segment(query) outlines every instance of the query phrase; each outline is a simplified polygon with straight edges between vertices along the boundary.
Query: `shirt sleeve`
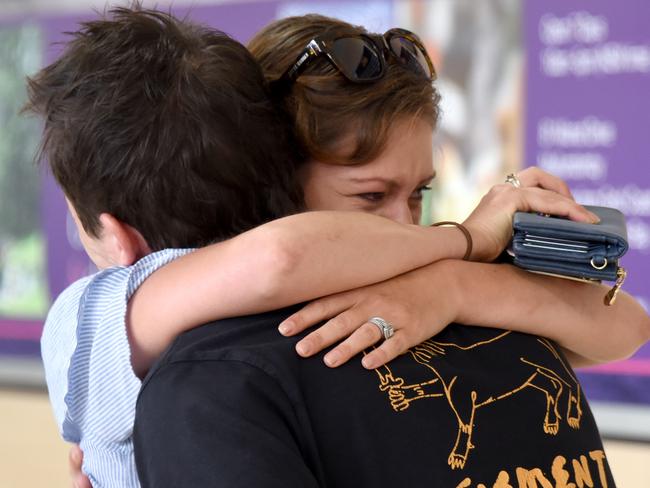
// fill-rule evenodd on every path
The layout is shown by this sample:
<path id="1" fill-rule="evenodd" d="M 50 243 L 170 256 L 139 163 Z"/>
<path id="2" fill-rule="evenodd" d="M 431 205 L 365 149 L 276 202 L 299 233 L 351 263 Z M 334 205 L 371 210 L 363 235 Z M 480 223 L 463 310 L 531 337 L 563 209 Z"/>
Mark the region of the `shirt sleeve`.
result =
<path id="1" fill-rule="evenodd" d="M 74 347 L 69 358 L 67 372 L 61 369 L 56 373 L 66 378 L 63 421 L 61 427 L 63 436 L 67 441 L 79 443 L 84 453 L 83 470 L 90 478 L 95 488 L 112 486 L 119 487 L 138 486 L 133 463 L 132 434 L 136 401 L 141 382 L 132 369 L 125 320 L 128 300 L 147 277 L 162 266 L 191 251 L 178 249 L 158 252 L 147 256 L 132 266 L 110 268 L 94 275 L 88 282 L 79 300 L 78 313 L 71 318 L 72 324 L 67 327 L 75 330 Z"/>
<path id="2" fill-rule="evenodd" d="M 80 303 L 86 288 L 93 277 L 89 276 L 77 281 L 64 290 L 55 301 L 47 315 L 41 339 L 41 351 L 49 397 L 61 435 L 65 437 L 63 430 L 63 425 L 67 410 L 65 403 L 65 397 L 67 393 L 67 378 L 70 359 L 76 347 L 76 326 Z"/>
<path id="3" fill-rule="evenodd" d="M 284 391 L 274 379 L 255 366 L 240 361 L 205 361 L 201 362 L 181 362 L 162 366 L 145 384 L 138 400 L 134 438 L 136 463 L 142 486 L 146 488 L 168 486 L 199 486 L 207 488 L 243 487 L 274 488 L 309 488 L 318 486 L 317 480 L 303 458 L 299 445 L 299 429 L 293 413 L 294 408 Z"/>

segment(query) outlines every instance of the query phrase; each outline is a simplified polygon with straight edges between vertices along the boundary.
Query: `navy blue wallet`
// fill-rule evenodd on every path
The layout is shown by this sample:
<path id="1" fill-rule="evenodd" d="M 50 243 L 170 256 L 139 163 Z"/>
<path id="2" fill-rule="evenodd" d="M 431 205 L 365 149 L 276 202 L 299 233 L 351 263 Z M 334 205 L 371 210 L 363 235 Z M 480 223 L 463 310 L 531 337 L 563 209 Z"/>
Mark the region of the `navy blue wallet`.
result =
<path id="1" fill-rule="evenodd" d="M 628 248 L 626 224 L 624 215 L 616 209 L 596 206 L 586 206 L 586 208 L 600 217 L 600 222 L 596 224 L 588 224 L 551 216 L 546 216 L 534 213 L 516 212 L 513 222 L 513 240 L 509 251 L 515 265 L 531 271 L 558 276 L 584 280 L 597 280 L 616 281 L 615 287 L 605 300 L 608 305 L 612 303 L 625 278 L 626 272 L 619 264 L 619 259 L 624 255 Z"/>

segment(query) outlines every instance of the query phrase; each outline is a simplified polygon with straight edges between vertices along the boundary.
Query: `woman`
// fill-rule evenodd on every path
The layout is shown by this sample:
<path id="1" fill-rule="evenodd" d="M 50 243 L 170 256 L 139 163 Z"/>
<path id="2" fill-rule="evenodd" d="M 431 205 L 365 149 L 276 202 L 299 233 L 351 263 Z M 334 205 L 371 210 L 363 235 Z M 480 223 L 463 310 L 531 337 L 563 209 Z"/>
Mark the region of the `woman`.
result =
<path id="1" fill-rule="evenodd" d="M 363 210 L 406 223 L 419 223 L 421 208 L 421 192 L 432 176 L 431 136 L 438 119 L 438 97 L 429 80 L 436 75 L 421 44 L 409 35 L 394 29 L 385 35 L 387 50 L 385 72 L 372 80 L 353 80 L 358 74 L 346 72 L 345 48 L 355 61 L 360 46 L 351 41 L 367 34 L 363 29 L 332 19 L 314 15 L 284 19 L 269 25 L 253 38 L 248 48 L 260 62 L 269 80 L 281 90 L 284 106 L 295 121 L 295 131 L 310 159 L 303 169 L 302 176 L 307 206 L 312 209 Z M 376 367 L 435 333 L 451 321 L 506 328 L 550 337 L 560 343 L 574 367 L 615 359 L 631 354 L 647 339 L 647 317 L 628 294 L 617 310 L 598 306 L 607 286 L 599 287 L 528 274 L 509 266 L 453 261 L 436 265 L 370 288 L 348 292 L 314 302 L 283 324 L 282 332 L 289 335 L 337 314 L 341 314 L 298 344 L 298 351 L 305 357 L 351 334 L 350 338 L 324 358 L 329 365 L 337 366 L 379 339 L 378 330 L 365 320 L 375 314 L 384 317 L 397 328 L 396 335 L 362 360 L 365 367 Z M 501 201 L 506 209 L 515 205 L 536 210 L 544 193 L 535 187 L 549 188 L 570 197 L 566 185 L 532 169 L 520 174 L 525 190 L 496 185 L 481 203 Z M 613 323 L 630 324 L 629 319 L 636 325 L 625 326 L 629 349 L 614 347 L 606 340 Z M 452 285 L 460 279 L 463 302 L 461 315 L 431 305 L 432 299 L 442 304 L 456 303 Z M 307 46 L 328 51 L 297 64 Z M 624 318 L 622 310 L 636 310 L 637 316 Z M 472 260 L 492 261 L 495 255 Z M 472 227 L 477 211 L 466 222 Z M 501 252 L 506 244 L 504 240 L 496 246 Z M 393 53 L 396 48 L 403 54 L 401 59 Z M 510 215 L 504 212 L 503 218 L 510 224 Z M 319 47 L 313 40 L 330 43 Z M 344 39 L 338 47 L 331 40 Z"/>
<path id="2" fill-rule="evenodd" d="M 455 229 L 432 229 L 418 242 L 440 247 L 427 254 L 407 237 L 417 240 L 423 231 L 353 214 L 316 214 L 291 217 L 237 239 L 195 252 L 160 270 L 144 283 L 130 302 L 130 335 L 135 369 L 141 374 L 179 332 L 212 319 L 275 308 L 341 290 L 380 281 L 436 260 L 435 264 L 379 285 L 315 302 L 285 324 L 284 333 L 294 333 L 317 320 L 350 309 L 334 322 L 301 344 L 300 352 L 306 356 L 359 328 L 342 346 L 325 357 L 332 367 L 381 338 L 377 327 L 365 321 L 378 314 L 395 324 L 396 334 L 363 360 L 369 369 L 431 336 L 453 320 L 487 326 L 503 325 L 544 334 L 561 342 L 576 358 L 605 358 L 599 344 L 558 326 L 558 315 L 579 323 L 580 328 L 592 327 L 591 319 L 576 303 L 600 302 L 602 290 L 529 275 L 509 267 L 440 261 L 444 258 L 461 258 L 466 251 L 466 239 Z M 369 84 L 351 83 L 323 58 L 307 67 L 301 79 L 281 81 L 278 88 L 287 108 L 296 121 L 296 132 L 310 161 L 304 165 L 303 180 L 307 206 L 313 210 L 359 210 L 384 216 L 408 225 L 419 221 L 421 193 L 432 176 L 431 137 L 437 116 L 437 102 L 429 78 L 388 58 L 385 75 Z M 501 184 L 489 194 L 466 224 L 477 243 L 472 259 L 492 261 L 507 244 L 512 214 L 515 210 L 532 210 L 558 213 L 586 221 L 593 218 L 568 198 L 568 191 L 560 181 L 533 169 L 519 175 L 525 190 Z M 260 33 L 250 45 L 272 80 L 290 69 L 302 50 L 313 37 L 328 34 L 358 36 L 364 32 L 343 23 L 316 16 L 283 20 Z M 189 303 L 176 289 L 161 309 L 161 293 L 179 278 L 208 283 L 204 290 L 210 301 L 190 300 L 196 307 L 182 309 L 183 317 L 175 316 L 176 303 Z M 626 295 L 615 308 L 596 315 L 596 334 L 604 331 L 614 318 L 638 325 L 644 316 L 637 305 Z M 259 268 L 241 270 L 239 262 L 257 253 L 261 244 L 270 247 L 268 277 L 261 288 Z M 640 343 L 641 326 L 630 328 L 607 354 L 628 354 Z M 532 295 L 547 305 L 558 292 L 565 297 L 554 311 L 528 305 Z M 510 294 L 493 302 L 494 284 L 507 284 Z M 227 301 L 234 296 L 233 283 L 250 297 L 246 303 Z M 237 280 L 223 280 L 222 276 L 234 271 L 241 274 Z M 436 282 L 441 282 L 434 297 L 427 296 Z M 468 294 L 476 300 L 470 305 L 460 303 Z M 368 255 L 375 256 L 376 261 L 362 259 Z M 372 314 L 358 318 L 372 308 Z M 299 97 L 301 90 L 310 96 Z M 294 242 L 288 237 L 299 234 Z"/>
<path id="3" fill-rule="evenodd" d="M 336 40 L 364 39 L 365 31 L 334 20 L 316 16 L 281 20 L 267 27 L 252 40 L 249 48 L 263 66 L 269 79 L 281 81 L 285 108 L 296 120 L 296 132 L 311 158 L 302 175 L 308 205 L 350 210 L 360 208 L 404 222 L 419 221 L 419 189 L 431 168 L 430 135 L 436 124 L 435 95 L 427 91 L 427 64 L 414 62 L 415 55 L 402 64 L 388 34 L 379 40 L 387 65 L 377 79 L 364 83 L 354 77 L 358 74 L 346 71 L 345 45 L 332 46 Z M 280 329 L 288 335 L 339 314 L 296 345 L 299 353 L 306 356 L 351 334 L 349 338 L 325 356 L 326 363 L 336 367 L 380 338 L 367 317 L 380 316 L 395 324 L 396 334 L 363 358 L 364 367 L 375 368 L 438 330 L 433 325 L 455 320 L 468 324 L 492 325 L 541 335 L 557 340 L 574 366 L 606 359 L 611 327 L 623 317 L 599 304 L 606 289 L 525 274 L 508 266 L 455 262 L 437 263 L 380 284 L 318 300 L 284 322 Z M 453 359 L 436 358 L 436 354 L 444 356 L 452 346 L 469 349 L 501 336 L 496 332 L 488 338 L 475 328 L 465 327 L 461 333 L 452 326 L 410 353 L 415 359 L 435 372 L 435 381 L 444 382 L 447 399 L 457 417 L 460 432 L 447 462 L 450 469 L 464 469 L 474 450 L 498 449 L 512 453 L 513 447 L 494 438 L 486 445 L 472 444 L 477 411 L 489 403 L 505 429 L 513 420 L 501 399 L 512 398 L 519 388 L 492 397 L 481 391 L 512 373 L 487 361 L 479 365 L 455 364 Z M 569 379 L 565 386 L 573 389 L 564 416 L 573 431 L 573 438 L 558 436 L 560 424 L 556 410 L 561 396 L 550 398 L 542 435 L 536 441 L 535 426 L 517 425 L 517 429 L 530 430 L 525 439 L 540 446 L 538 453 L 530 453 L 524 466 L 553 466 L 554 475 L 564 457 L 552 455 L 596 448 L 595 426 L 577 380 L 563 360 L 545 370 L 559 383 Z M 524 361 L 540 343 L 533 335 L 510 335 L 507 343 L 494 351 L 495 358 L 519 358 Z M 475 380 L 471 407 L 463 406 L 455 393 L 473 375 Z M 409 408 L 407 393 L 394 393 L 393 408 Z M 647 340 L 647 316 L 636 323 L 641 325 L 635 348 Z M 523 385 L 543 390 L 535 376 L 545 368 L 538 368 Z M 600 480 L 602 486 L 613 485 L 605 460 Z M 316 47 L 328 51 L 304 61 L 305 52 Z M 446 315 L 446 309 L 460 303 L 461 313 Z M 400 78 L 414 86 L 410 90 L 397 88 Z M 413 329 L 400 335 L 400 326 L 417 324 Z M 421 101 L 408 107 L 410 93 Z M 557 439 L 552 447 L 540 447 L 551 438 Z M 532 400 L 517 399 L 524 407 L 533 405 Z M 520 474 L 532 483 L 537 474 Z M 486 198 L 495 198 L 500 189 L 493 190 Z M 628 296 L 626 306 L 636 307 Z M 376 140 L 386 143 L 377 149 Z"/>

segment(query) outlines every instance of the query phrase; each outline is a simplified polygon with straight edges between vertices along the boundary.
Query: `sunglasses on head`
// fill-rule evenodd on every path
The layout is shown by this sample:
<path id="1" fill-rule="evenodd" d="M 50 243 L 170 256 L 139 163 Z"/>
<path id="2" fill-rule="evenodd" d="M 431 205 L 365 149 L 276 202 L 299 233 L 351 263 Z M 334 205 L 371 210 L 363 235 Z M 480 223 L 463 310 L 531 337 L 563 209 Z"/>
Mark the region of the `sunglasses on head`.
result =
<path id="1" fill-rule="evenodd" d="M 431 80 L 435 77 L 435 70 L 426 50 L 417 35 L 407 30 L 394 28 L 381 35 L 362 34 L 355 36 L 331 37 L 323 36 L 312 39 L 298 57 L 296 61 L 283 75 L 278 81 L 295 81 L 307 66 L 315 59 L 324 55 L 350 82 L 359 83 L 376 81 L 384 76 L 387 63 L 386 55 L 392 55 L 402 66 Z"/>

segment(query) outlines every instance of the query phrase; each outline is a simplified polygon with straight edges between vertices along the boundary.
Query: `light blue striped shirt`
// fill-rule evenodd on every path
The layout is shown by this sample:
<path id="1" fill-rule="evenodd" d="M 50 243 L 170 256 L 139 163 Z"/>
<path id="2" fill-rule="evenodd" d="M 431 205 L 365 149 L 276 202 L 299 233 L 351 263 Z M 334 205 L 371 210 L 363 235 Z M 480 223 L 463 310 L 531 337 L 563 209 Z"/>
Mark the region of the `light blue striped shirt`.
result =
<path id="1" fill-rule="evenodd" d="M 66 441 L 78 443 L 84 453 L 83 470 L 89 477 L 94 488 L 114 487 L 118 488 L 139 487 L 133 452 L 132 432 L 134 424 L 136 399 L 142 383 L 132 370 L 125 320 L 128 300 L 147 277 L 162 266 L 193 250 L 190 249 L 169 249 L 148 255 L 132 266 L 110 268 L 74 282 L 58 297 L 48 314 L 41 340 L 41 349 L 50 399 L 61 434 Z"/>

